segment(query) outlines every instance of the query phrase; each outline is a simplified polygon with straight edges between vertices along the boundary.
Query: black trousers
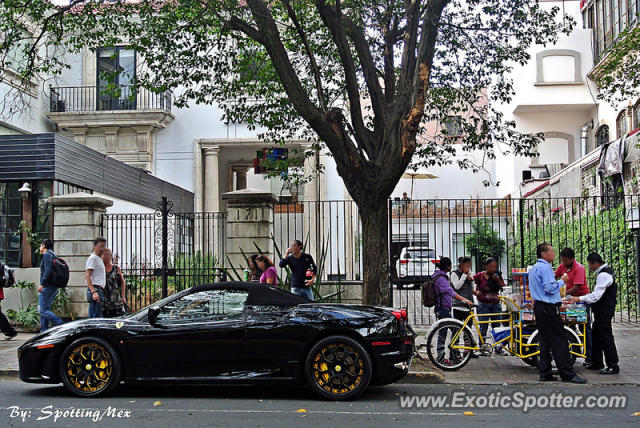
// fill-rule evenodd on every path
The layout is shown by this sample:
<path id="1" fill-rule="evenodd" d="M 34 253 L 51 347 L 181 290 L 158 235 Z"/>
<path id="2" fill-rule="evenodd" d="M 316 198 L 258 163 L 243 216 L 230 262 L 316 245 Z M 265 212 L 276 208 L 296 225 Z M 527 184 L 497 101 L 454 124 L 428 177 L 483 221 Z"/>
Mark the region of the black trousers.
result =
<path id="1" fill-rule="evenodd" d="M 593 311 L 592 340 L 592 361 L 595 366 L 599 366 L 603 365 L 603 354 L 607 367 L 617 367 L 619 361 L 616 347 L 612 330 L 612 319 L 614 315 L 614 310 L 606 310 Z"/>
<path id="2" fill-rule="evenodd" d="M 8 320 L 4 314 L 3 314 L 0 309 L 0 331 L 5 334 L 8 335 L 12 335 L 15 331 L 10 325 L 9 321 Z"/>
<path id="3" fill-rule="evenodd" d="M 568 380 L 576 376 L 570 356 L 568 339 L 559 312 L 559 306 L 543 302 L 536 301 L 534 305 L 534 311 L 539 334 L 540 355 L 539 356 L 539 371 L 541 376 L 549 376 L 552 374 L 551 363 L 551 356 L 552 354 L 560 375 L 563 380 Z"/>

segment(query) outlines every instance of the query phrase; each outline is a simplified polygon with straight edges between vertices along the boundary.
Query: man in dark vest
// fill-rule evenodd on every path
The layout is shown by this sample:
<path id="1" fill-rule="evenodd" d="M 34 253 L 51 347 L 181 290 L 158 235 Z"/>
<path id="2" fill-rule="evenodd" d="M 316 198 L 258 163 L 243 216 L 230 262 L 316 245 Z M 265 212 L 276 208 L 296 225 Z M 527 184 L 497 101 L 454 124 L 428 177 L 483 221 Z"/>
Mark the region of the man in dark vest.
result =
<path id="1" fill-rule="evenodd" d="M 617 286 L 613 269 L 607 265 L 598 253 L 590 253 L 587 258 L 589 269 L 597 274 L 596 284 L 592 292 L 586 295 L 571 297 L 570 301 L 590 304 L 594 319 L 592 330 L 592 363 L 584 366 L 591 370 L 599 370 L 600 374 L 619 374 L 618 356 L 611 325 L 615 310 L 616 304 Z M 603 353 L 607 367 L 605 368 L 603 362 Z"/>
<path id="2" fill-rule="evenodd" d="M 458 268 L 454 270 L 450 273 L 450 280 L 454 290 L 461 296 L 470 301 L 474 302 L 473 289 L 473 275 L 471 272 L 472 259 L 466 255 L 458 259 Z M 470 309 L 467 304 L 462 301 L 455 301 L 453 304 L 453 317 L 463 322 L 468 317 Z"/>

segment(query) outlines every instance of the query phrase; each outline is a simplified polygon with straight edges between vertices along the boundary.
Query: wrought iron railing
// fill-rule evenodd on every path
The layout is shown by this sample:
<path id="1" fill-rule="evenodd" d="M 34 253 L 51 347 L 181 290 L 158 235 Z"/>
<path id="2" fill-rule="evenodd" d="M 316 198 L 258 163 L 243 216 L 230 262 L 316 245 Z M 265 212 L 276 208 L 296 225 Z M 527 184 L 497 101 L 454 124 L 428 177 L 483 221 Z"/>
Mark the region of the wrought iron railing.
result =
<path id="1" fill-rule="evenodd" d="M 163 110 L 169 112 L 172 106 L 172 94 L 168 91 L 159 93 L 143 88 L 138 88 L 128 85 L 121 85 L 117 86 L 90 86 L 50 87 L 50 112 L 54 113 L 69 112 L 120 111 L 152 110 Z"/>

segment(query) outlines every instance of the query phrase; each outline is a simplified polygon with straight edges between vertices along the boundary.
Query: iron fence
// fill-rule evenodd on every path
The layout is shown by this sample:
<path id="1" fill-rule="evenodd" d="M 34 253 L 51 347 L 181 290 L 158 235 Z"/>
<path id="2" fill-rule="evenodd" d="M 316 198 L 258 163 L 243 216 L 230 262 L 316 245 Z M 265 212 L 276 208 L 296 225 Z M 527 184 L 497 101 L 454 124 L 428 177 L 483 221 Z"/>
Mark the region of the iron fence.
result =
<path id="1" fill-rule="evenodd" d="M 130 214 L 105 214 L 102 218 L 102 233 L 113 252 L 114 260 L 122 269 L 126 284 L 126 300 L 133 311 L 146 306 L 165 296 L 202 283 L 225 280 L 223 261 L 225 238 L 225 214 L 216 212 L 206 213 L 173 213 L 168 201 L 166 206 L 159 205 L 158 210 L 152 213 Z"/>
<path id="2" fill-rule="evenodd" d="M 577 261 L 585 266 L 587 254 L 597 251 L 615 271 L 619 288 L 615 321 L 638 321 L 638 291 L 640 287 L 640 196 L 608 196 L 560 198 L 391 200 L 389 204 L 389 263 L 393 305 L 407 307 L 412 325 L 427 325 L 434 321 L 433 311 L 422 306 L 419 286 L 435 269 L 435 263 L 445 255 L 454 261 L 464 255 L 471 256 L 475 273 L 483 268 L 482 261 L 489 256 L 496 258 L 506 280 L 510 284 L 512 268 L 524 268 L 536 262 L 535 245 L 547 241 L 558 251 L 567 246 L 575 250 Z M 127 280 L 127 298 L 134 309 L 142 307 L 165 295 L 201 283 L 225 278 L 225 213 L 174 213 L 169 205 L 160 204 L 156 212 L 137 214 L 109 214 L 103 216 L 102 229 Z M 347 288 L 362 286 L 362 230 L 358 208 L 353 201 L 289 201 L 275 204 L 272 230 L 273 258 L 278 261 L 295 238 L 302 241 L 306 251 L 316 259 L 321 283 L 336 285 L 340 292 L 351 294 Z M 247 253 L 267 251 L 257 247 L 243 249 Z M 593 274 L 588 274 L 588 282 L 592 287 L 596 280 Z M 286 270 L 280 270 L 281 278 L 286 280 Z"/>
<path id="3" fill-rule="evenodd" d="M 172 92 L 157 93 L 144 88 L 138 88 L 128 85 L 117 85 L 115 86 L 91 86 L 57 87 L 50 87 L 50 112 L 54 113 L 71 112 L 83 112 L 125 110 L 160 110 L 171 111 L 172 103 Z"/>
<path id="4" fill-rule="evenodd" d="M 638 211 L 640 196 L 615 196 L 519 199 L 458 199 L 394 200 L 389 205 L 390 265 L 393 305 L 408 307 L 410 319 L 414 325 L 429 324 L 434 321 L 433 311 L 422 306 L 419 286 L 435 269 L 435 263 L 443 256 L 451 257 L 455 265 L 458 258 L 464 255 L 472 257 L 473 272 L 483 270 L 482 261 L 488 257 L 496 258 L 505 278 L 510 283 L 512 269 L 528 267 L 536 262 L 535 245 L 544 242 L 552 244 L 557 253 L 564 247 L 573 247 L 578 262 L 586 266 L 586 257 L 591 252 L 598 252 L 615 271 L 619 286 L 616 321 L 638 321 L 638 291 L 640 287 L 638 245 L 640 222 Z M 593 273 L 588 273 L 588 282 L 592 289 L 596 278 Z"/>
<path id="5" fill-rule="evenodd" d="M 321 279 L 327 282 L 357 282 L 362 280 L 361 235 L 362 231 L 358 208 L 354 201 L 346 200 L 338 201 L 302 201 L 298 202 L 288 201 L 274 204 L 274 217 L 272 238 L 274 242 L 274 256 L 277 260 L 282 257 L 293 240 L 297 239 L 304 243 L 304 251 L 312 255 L 321 271 Z"/>

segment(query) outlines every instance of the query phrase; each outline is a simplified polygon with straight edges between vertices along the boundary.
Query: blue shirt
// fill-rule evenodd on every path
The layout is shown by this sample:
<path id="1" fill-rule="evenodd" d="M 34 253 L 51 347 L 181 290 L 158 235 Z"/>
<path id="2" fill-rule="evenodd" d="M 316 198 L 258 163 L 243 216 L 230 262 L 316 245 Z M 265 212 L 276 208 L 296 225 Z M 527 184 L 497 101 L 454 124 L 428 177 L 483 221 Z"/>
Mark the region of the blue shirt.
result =
<path id="1" fill-rule="evenodd" d="M 553 304 L 560 303 L 562 300 L 559 291 L 564 284 L 563 280 L 556 280 L 554 272 L 551 264 L 544 260 L 538 259 L 537 263 L 529 270 L 529 287 L 531 296 L 534 301 L 540 301 Z"/>

